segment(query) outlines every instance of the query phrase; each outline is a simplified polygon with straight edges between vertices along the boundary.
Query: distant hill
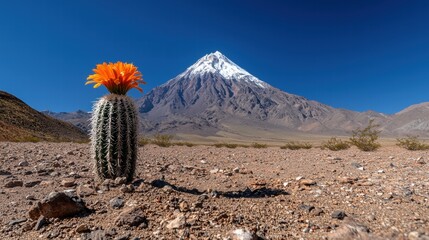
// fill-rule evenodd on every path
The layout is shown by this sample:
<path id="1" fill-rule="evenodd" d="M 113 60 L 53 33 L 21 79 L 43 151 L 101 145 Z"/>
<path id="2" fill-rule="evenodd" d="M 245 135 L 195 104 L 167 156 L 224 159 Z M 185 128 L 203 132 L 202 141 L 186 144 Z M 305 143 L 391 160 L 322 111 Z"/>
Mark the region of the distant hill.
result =
<path id="1" fill-rule="evenodd" d="M 61 121 L 36 111 L 21 100 L 14 96 L 4 91 L 0 91 L 0 141 L 88 141 L 88 135 L 75 126 L 69 123 Z"/>

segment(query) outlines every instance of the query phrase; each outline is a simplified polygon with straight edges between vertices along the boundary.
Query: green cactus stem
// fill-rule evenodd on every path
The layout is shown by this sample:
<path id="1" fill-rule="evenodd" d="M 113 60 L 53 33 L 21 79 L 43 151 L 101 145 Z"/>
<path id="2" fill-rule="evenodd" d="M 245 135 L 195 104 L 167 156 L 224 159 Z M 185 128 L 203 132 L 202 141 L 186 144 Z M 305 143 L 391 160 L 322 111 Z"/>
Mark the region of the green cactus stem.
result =
<path id="1" fill-rule="evenodd" d="M 136 108 L 131 98 L 125 95 L 109 94 L 98 100 L 94 105 L 92 117 L 92 129 L 91 133 L 92 151 L 93 158 L 95 161 L 95 169 L 98 176 L 101 180 L 108 179 L 114 179 L 118 177 L 126 177 L 129 183 L 132 179 L 135 172 L 138 149 L 137 140 L 137 117 Z"/>

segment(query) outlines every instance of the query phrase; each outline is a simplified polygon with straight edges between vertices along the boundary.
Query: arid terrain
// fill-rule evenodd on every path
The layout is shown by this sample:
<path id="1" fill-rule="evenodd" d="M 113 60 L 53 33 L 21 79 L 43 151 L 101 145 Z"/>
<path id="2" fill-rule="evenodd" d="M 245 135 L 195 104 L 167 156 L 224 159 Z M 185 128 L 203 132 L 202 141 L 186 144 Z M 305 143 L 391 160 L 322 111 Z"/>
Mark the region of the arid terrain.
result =
<path id="1" fill-rule="evenodd" d="M 429 239 L 429 160 L 428 151 L 409 151 L 396 147 L 383 147 L 375 152 L 362 152 L 355 148 L 336 152 L 315 148 L 307 150 L 284 150 L 277 147 L 261 148 L 218 148 L 211 146 L 176 146 L 165 148 L 150 144 L 140 148 L 137 175 L 133 185 L 123 185 L 119 179 L 102 183 L 94 180 L 88 144 L 68 143 L 15 143 L 1 142 L 0 147 L 1 167 L 0 171 L 1 185 L 0 189 L 1 239 L 327 239 L 346 239 L 346 235 L 339 235 L 349 228 L 349 239 L 356 239 L 358 234 L 364 239 Z M 53 191 L 65 192 L 76 200 L 79 195 L 87 209 L 66 218 L 42 218 L 32 220 L 28 212 Z"/>

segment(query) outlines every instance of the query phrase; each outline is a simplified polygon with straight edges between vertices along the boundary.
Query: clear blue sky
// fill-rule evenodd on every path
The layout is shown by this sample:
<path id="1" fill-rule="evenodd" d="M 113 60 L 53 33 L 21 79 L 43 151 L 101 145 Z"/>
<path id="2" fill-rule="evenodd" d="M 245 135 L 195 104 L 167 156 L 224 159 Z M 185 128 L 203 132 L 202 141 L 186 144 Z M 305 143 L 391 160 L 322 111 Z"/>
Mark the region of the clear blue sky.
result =
<path id="1" fill-rule="evenodd" d="M 429 1 L 365 0 L 298 0 L 294 1 L 268 0 L 228 0 L 206 1 L 197 0 L 119 1 L 106 0 L 102 1 L 75 0 L 71 1 L 45 0 L 31 1 L 2 1 L 0 11 L 0 89 L 12 93 L 38 110 L 67 111 L 90 110 L 93 101 L 106 93 L 105 88 L 94 89 L 84 85 L 86 78 L 97 63 L 105 61 L 127 61 L 137 65 L 148 83 L 144 88 L 146 92 L 176 76 L 205 54 L 219 50 L 236 63 L 257 77 L 282 90 L 333 106 L 359 111 L 373 110 L 386 113 L 394 113 L 412 104 L 429 101 Z M 142 95 L 134 89 L 131 94 L 134 98 Z"/>

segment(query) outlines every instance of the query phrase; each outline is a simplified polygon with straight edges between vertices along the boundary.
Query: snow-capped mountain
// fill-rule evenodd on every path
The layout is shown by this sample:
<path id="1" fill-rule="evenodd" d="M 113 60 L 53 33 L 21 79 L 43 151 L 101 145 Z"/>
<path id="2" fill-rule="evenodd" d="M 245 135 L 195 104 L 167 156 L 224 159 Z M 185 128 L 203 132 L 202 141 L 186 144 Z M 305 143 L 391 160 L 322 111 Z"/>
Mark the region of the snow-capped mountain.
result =
<path id="1" fill-rule="evenodd" d="M 366 125 L 370 119 L 376 119 L 384 136 L 403 136 L 411 134 L 429 137 L 429 103 L 425 103 L 414 105 L 394 115 L 387 115 L 373 111 L 359 112 L 334 108 L 318 102 L 309 100 L 303 97 L 287 93 L 272 86 L 249 73 L 222 54 L 217 51 L 204 56 L 176 77 L 151 91 L 143 97 L 136 100 L 139 109 L 142 126 L 142 132 L 151 134 L 155 133 L 190 134 L 206 136 L 225 136 L 229 137 L 240 136 L 250 139 L 278 139 L 297 134 L 350 135 L 351 130 Z M 89 113 L 79 111 L 72 113 L 45 113 L 57 118 L 68 121 L 88 132 L 88 126 Z"/>
<path id="2" fill-rule="evenodd" d="M 217 51 L 201 58 L 182 73 L 164 84 L 154 89 L 138 101 L 139 110 L 144 120 L 144 125 L 143 129 L 149 132 L 195 132 L 199 134 L 213 134 L 219 131 L 230 132 L 237 132 L 237 129 L 243 129 L 283 131 L 298 131 L 310 133 L 341 132 L 348 131 L 363 124 L 354 120 L 359 119 L 368 122 L 370 114 L 361 113 L 333 108 L 315 101 L 308 100 L 302 97 L 284 92 L 255 77 L 222 54 Z"/>

